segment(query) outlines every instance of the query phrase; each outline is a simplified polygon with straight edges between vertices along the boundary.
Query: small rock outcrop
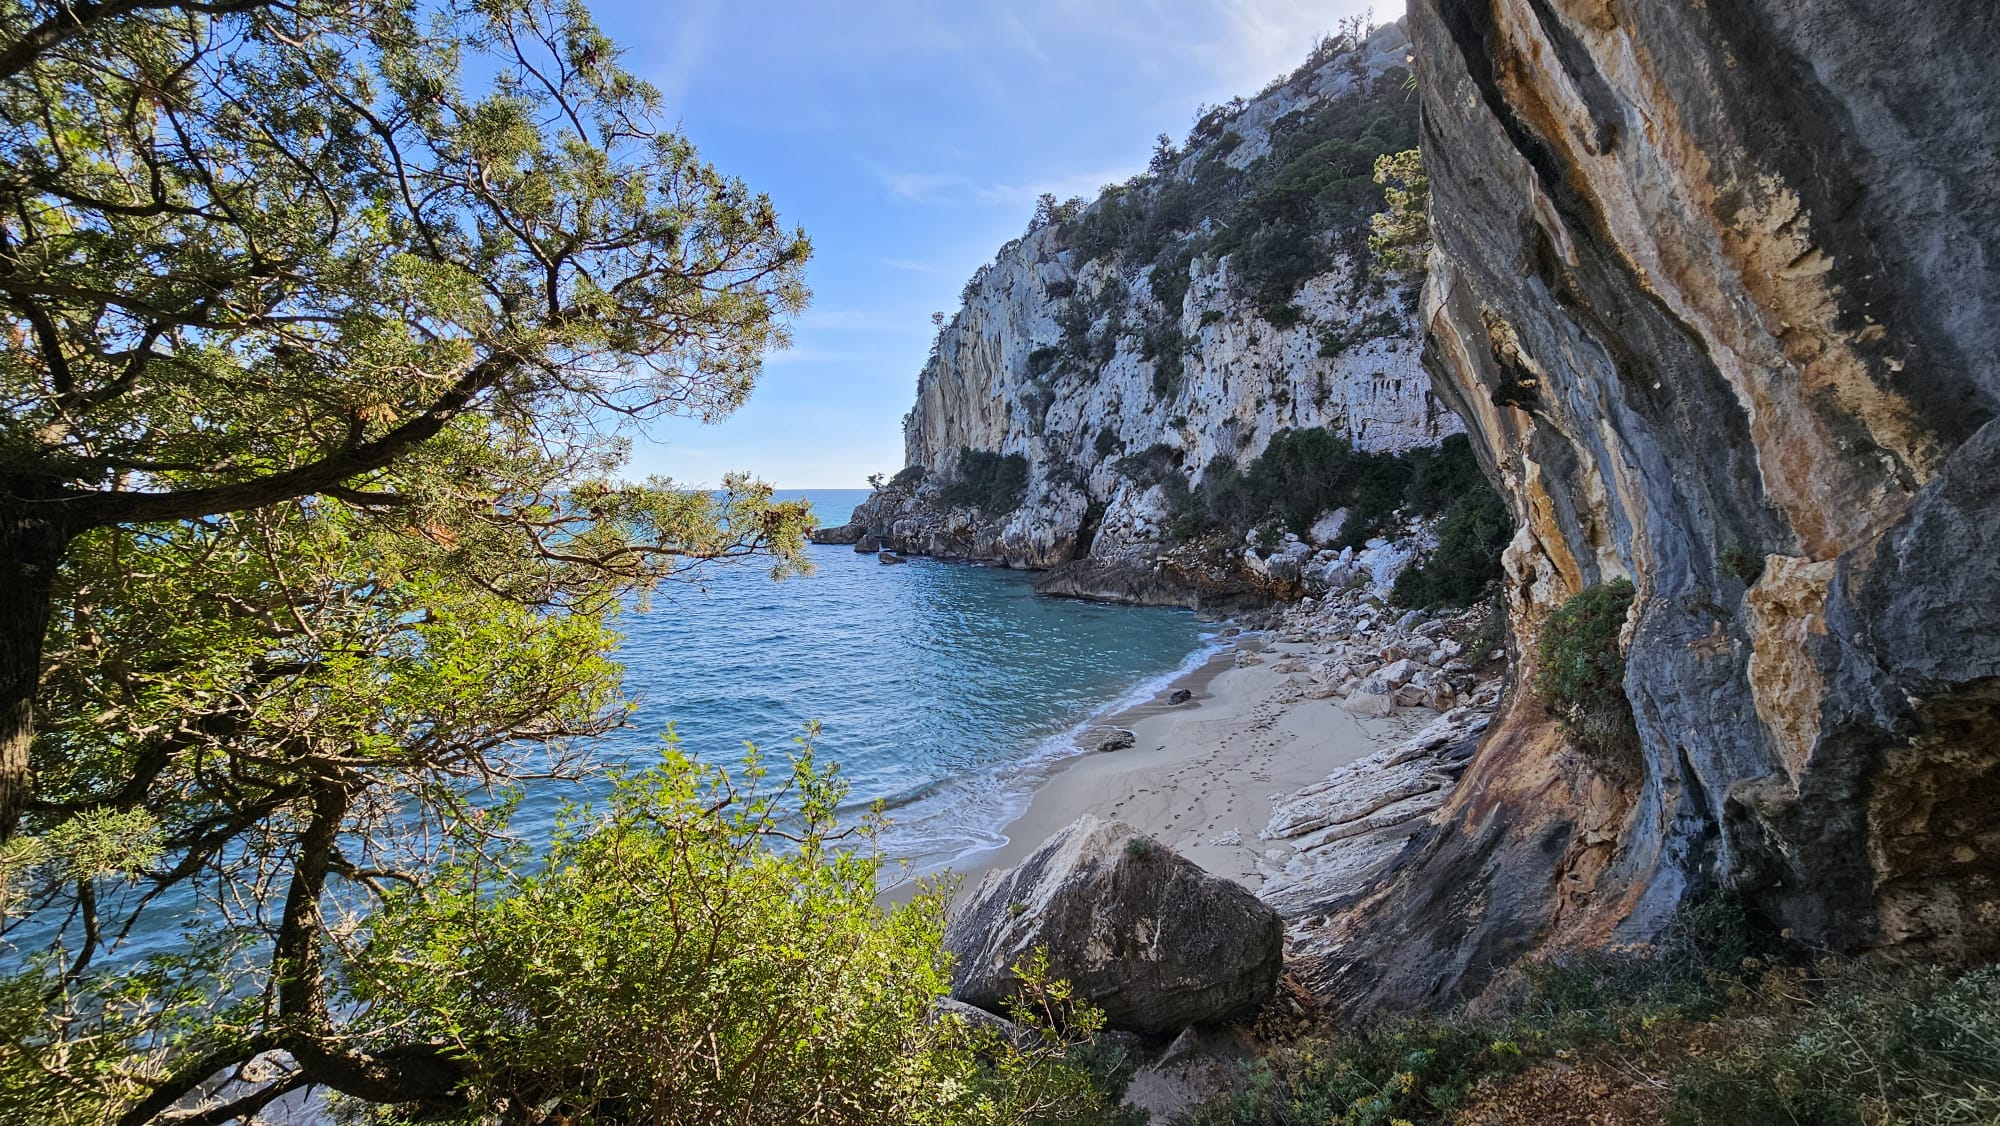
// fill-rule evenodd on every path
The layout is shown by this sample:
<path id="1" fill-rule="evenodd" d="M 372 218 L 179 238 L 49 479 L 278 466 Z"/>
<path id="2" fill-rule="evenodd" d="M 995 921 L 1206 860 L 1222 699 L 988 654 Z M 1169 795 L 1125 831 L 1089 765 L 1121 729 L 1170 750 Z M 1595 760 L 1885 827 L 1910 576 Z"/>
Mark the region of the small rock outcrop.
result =
<path id="1" fill-rule="evenodd" d="M 1274 992 L 1282 966 L 1283 930 L 1277 913 L 1240 885 L 1213 875 L 1123 823 L 1085 816 L 1054 836 L 1017 868 L 989 874 L 952 915 L 944 943 L 957 961 L 953 997 L 984 1009 L 1000 1011 L 1018 987 L 1014 967 L 1039 947 L 1048 950 L 1050 973 L 1073 984 L 1080 999 L 1103 1010 L 1110 1026 L 1144 1034 L 1176 1033 L 1190 1024 L 1238 1019 L 1254 1013 Z"/>

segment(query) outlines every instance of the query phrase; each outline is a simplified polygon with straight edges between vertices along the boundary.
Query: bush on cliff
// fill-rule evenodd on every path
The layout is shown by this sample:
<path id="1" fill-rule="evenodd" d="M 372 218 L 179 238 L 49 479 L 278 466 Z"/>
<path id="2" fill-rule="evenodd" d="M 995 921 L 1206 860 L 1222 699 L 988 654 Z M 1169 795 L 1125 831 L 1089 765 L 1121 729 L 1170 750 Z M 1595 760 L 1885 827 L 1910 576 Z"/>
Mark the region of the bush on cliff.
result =
<path id="1" fill-rule="evenodd" d="M 1018 453 L 1005 455 L 966 447 L 961 449 L 955 478 L 943 491 L 942 498 L 946 504 L 976 506 L 989 518 L 1005 515 L 1017 510 L 1023 499 L 1028 481 L 1028 465 L 1025 456 Z"/>
<path id="2" fill-rule="evenodd" d="M 1636 735 L 1631 707 L 1624 689 L 1625 662 L 1618 640 L 1636 592 L 1631 582 L 1621 578 L 1585 589 L 1563 603 L 1544 624 L 1537 643 L 1538 663 L 1532 686 L 1538 698 L 1568 724 L 1579 745 L 1603 766 L 1626 773 L 1636 765 Z"/>

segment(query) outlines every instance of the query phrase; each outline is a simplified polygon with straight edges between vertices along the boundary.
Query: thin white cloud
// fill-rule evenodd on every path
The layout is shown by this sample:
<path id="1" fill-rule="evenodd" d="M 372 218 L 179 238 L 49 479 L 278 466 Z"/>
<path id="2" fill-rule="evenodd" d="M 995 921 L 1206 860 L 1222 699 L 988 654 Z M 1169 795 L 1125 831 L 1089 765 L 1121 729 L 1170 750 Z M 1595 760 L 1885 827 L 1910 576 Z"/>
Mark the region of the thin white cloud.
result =
<path id="1" fill-rule="evenodd" d="M 1094 197 L 1104 185 L 1126 180 L 1138 170 L 1131 168 L 1101 168 L 1022 183 L 982 183 L 964 174 L 915 172 L 877 172 L 892 198 L 919 203 L 996 207 L 1029 204 L 1046 192 L 1064 200 L 1075 196 Z"/>

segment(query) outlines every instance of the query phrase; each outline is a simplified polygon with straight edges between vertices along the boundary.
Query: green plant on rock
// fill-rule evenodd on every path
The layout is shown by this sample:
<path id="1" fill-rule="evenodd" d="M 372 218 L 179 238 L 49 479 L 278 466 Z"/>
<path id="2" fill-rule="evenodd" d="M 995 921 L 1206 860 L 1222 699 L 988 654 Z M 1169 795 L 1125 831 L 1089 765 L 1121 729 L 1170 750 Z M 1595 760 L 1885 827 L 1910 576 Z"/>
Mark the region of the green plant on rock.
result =
<path id="1" fill-rule="evenodd" d="M 1624 689 L 1625 660 L 1618 641 L 1636 593 L 1631 581 L 1620 578 L 1585 589 L 1565 602 L 1544 622 L 1537 644 L 1537 668 L 1531 685 L 1538 698 L 1569 725 L 1580 746 L 1602 765 L 1622 774 L 1636 766 L 1637 738 L 1631 707 Z"/>
<path id="2" fill-rule="evenodd" d="M 1007 455 L 963 447 L 960 452 L 955 479 L 943 490 L 942 499 L 946 504 L 975 506 L 989 519 L 1016 511 L 1023 500 L 1028 482 L 1028 464 L 1024 455 L 1017 453 Z"/>
<path id="3" fill-rule="evenodd" d="M 1370 218 L 1371 232 L 1368 243 L 1378 266 L 1384 273 L 1409 282 L 1421 281 L 1430 247 L 1427 212 L 1428 202 L 1428 181 L 1423 168 L 1420 150 L 1415 148 L 1377 158 L 1372 179 L 1383 187 L 1384 209 Z"/>

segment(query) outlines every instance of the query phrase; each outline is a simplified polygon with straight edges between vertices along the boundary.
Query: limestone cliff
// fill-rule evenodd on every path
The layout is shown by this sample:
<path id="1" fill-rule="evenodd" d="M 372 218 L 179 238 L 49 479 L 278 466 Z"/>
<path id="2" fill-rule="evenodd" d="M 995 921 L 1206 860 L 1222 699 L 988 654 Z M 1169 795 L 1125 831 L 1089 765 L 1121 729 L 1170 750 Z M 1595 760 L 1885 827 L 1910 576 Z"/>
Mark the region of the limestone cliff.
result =
<path id="1" fill-rule="evenodd" d="M 1303 68 L 1259 94 L 1206 112 L 1182 147 L 1163 144 L 1151 171 L 1089 203 L 1045 204 L 1036 224 L 967 282 L 963 306 L 942 326 L 904 426 L 909 472 L 862 509 L 845 536 L 901 550 L 1040 568 L 1083 557 L 1151 560 L 1187 490 L 1218 464 L 1244 465 L 1285 429 L 1327 427 L 1372 452 L 1432 445 L 1458 425 L 1433 394 L 1418 361 L 1415 287 L 1370 266 L 1367 218 L 1381 203 L 1371 175 L 1376 156 L 1414 146 L 1416 105 L 1406 69 L 1408 39 L 1392 25 L 1359 42 L 1328 41 Z M 1012 509 L 955 502 L 950 487 L 965 476 L 960 456 L 967 451 L 1024 458 L 1025 482 Z"/>
<path id="2" fill-rule="evenodd" d="M 1467 425 L 1521 525 L 1506 558 L 1517 686 L 1434 829 L 1306 939 L 1315 984 L 1353 1008 L 1472 992 L 1528 945 L 1647 940 L 1690 894 L 1731 887 L 1803 941 L 1846 949 L 1896 944 L 1991 956 L 2000 940 L 2000 586 L 2000 255 L 2000 86 L 2000 10 L 1988 0 L 1868 3 L 1861 0 L 1411 0 L 1435 248 L 1423 308 L 1426 367 Z M 1571 595 L 1619 577 L 1637 590 L 1620 642 L 1640 764 L 1632 778 L 1604 768 L 1529 693 L 1541 625 Z"/>

